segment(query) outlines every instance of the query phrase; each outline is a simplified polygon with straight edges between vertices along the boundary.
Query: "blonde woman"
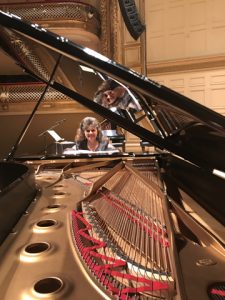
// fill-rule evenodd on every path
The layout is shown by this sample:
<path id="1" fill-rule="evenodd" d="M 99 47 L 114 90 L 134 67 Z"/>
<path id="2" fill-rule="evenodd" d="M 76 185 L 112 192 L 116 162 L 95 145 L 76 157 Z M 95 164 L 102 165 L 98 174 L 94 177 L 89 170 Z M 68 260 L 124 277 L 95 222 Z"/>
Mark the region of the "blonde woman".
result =
<path id="1" fill-rule="evenodd" d="M 76 134 L 75 138 L 77 150 L 101 151 L 111 150 L 115 149 L 114 148 L 113 146 L 109 144 L 109 139 L 103 135 L 101 130 L 100 125 L 97 119 L 93 117 L 85 117 L 81 122 Z"/>

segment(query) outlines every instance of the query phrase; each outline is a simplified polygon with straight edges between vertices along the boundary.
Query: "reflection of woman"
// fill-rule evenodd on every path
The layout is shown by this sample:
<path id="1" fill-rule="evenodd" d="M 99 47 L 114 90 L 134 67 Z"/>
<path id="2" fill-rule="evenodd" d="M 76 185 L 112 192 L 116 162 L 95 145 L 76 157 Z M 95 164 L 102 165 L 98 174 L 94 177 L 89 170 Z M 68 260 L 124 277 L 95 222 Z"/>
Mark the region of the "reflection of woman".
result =
<path id="1" fill-rule="evenodd" d="M 124 109 L 128 109 L 130 108 L 138 111 L 140 109 L 137 104 L 133 100 L 131 96 L 128 92 L 126 88 L 115 81 L 111 79 L 107 79 L 109 80 L 104 81 L 99 87 L 94 97 L 94 101 L 98 103 L 107 108 L 118 107 L 116 108 Z"/>
<path id="2" fill-rule="evenodd" d="M 109 139 L 106 137 L 102 135 L 101 129 L 99 123 L 96 118 L 90 117 L 85 117 L 81 122 L 76 134 L 75 139 L 78 151 L 79 150 L 101 151 L 109 150 L 113 150 L 115 148 L 111 145 L 109 145 Z"/>

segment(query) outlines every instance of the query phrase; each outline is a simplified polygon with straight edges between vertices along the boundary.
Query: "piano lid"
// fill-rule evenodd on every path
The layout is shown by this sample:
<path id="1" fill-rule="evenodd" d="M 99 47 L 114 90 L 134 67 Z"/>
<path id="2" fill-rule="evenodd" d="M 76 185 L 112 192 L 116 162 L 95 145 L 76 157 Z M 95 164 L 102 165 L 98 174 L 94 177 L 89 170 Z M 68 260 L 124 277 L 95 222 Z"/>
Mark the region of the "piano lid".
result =
<path id="1" fill-rule="evenodd" d="M 66 95 L 105 118 L 137 136 L 144 141 L 148 142 L 160 149 L 168 151 L 209 171 L 217 170 L 225 172 L 225 118 L 221 115 L 170 89 L 134 71 L 129 69 L 94 51 L 71 42 L 66 37 L 58 36 L 35 24 L 24 23 L 20 18 L 0 11 L 0 35 L 1 47 L 29 74 L 46 84 L 46 90 L 50 88 Z M 109 106 L 100 104 L 98 94 L 94 100 L 87 91 L 87 85 L 94 93 L 102 82 L 106 82 L 106 79 L 113 79 L 113 85 L 124 86 L 127 99 L 121 104 Z M 34 110 L 26 126 L 32 121 Z M 23 139 L 24 131 L 18 140 Z M 91 79 L 87 74 L 91 74 Z"/>

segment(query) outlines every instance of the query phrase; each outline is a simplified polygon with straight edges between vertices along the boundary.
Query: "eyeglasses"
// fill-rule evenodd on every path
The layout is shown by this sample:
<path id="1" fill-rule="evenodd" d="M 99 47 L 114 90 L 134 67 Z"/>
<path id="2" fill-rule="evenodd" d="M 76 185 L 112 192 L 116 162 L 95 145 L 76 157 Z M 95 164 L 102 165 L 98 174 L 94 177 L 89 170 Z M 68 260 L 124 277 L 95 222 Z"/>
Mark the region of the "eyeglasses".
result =
<path id="1" fill-rule="evenodd" d="M 105 98 L 111 97 L 114 93 L 113 90 L 108 90 L 104 92 L 103 95 Z"/>

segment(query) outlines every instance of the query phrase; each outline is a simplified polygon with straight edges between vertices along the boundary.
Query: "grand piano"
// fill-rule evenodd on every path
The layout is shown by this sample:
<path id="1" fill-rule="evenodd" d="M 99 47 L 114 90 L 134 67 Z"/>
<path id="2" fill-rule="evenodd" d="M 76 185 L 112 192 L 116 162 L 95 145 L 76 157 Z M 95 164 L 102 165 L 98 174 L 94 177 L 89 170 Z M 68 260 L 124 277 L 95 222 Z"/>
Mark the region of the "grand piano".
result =
<path id="1" fill-rule="evenodd" d="M 8 154 L 0 163 L 0 300 L 57 299 L 70 300 L 97 299 L 127 299 L 220 300 L 225 299 L 225 206 L 224 202 L 225 188 L 225 118 L 188 98 L 89 49 L 75 44 L 65 38 L 54 34 L 35 24 L 28 24 L 16 16 L 0 12 L 0 39 L 2 49 L 7 52 L 26 73 L 44 84 L 43 92 Z M 74 153 L 55 155 L 18 155 L 18 150 L 40 104 L 49 90 L 64 94 L 102 117 L 135 135 L 142 141 L 152 146 L 152 152 L 82 153 Z M 81 65 L 93 70 L 97 80 L 111 78 L 127 87 L 141 107 L 138 111 L 127 111 L 122 114 L 106 108 L 87 97 L 85 88 L 90 82 L 84 82 L 83 89 L 76 89 L 76 72 L 71 78 L 71 70 L 77 70 Z M 47 57 L 48 64 L 43 65 L 42 56 Z"/>

